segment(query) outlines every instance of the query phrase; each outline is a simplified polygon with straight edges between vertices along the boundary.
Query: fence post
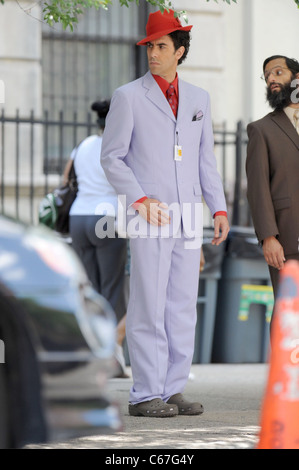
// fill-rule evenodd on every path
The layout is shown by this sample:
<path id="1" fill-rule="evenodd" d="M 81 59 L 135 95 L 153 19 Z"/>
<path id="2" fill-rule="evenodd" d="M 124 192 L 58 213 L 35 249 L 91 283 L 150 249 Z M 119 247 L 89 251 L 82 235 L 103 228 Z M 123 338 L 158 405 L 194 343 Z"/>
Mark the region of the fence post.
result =
<path id="1" fill-rule="evenodd" d="M 15 154 L 16 160 L 16 178 L 15 183 L 16 203 L 16 218 L 19 219 L 19 175 L 20 172 L 19 167 L 19 126 L 20 124 L 19 111 L 17 108 L 16 115 L 16 156 Z"/>
<path id="2" fill-rule="evenodd" d="M 47 194 L 49 190 L 49 165 L 48 142 L 49 125 L 48 122 L 48 111 L 46 110 L 44 114 L 44 163 L 45 183 L 45 194 Z"/>
<path id="3" fill-rule="evenodd" d="M 33 215 L 34 209 L 33 205 L 34 199 L 34 112 L 35 111 L 31 110 L 30 119 L 30 170 L 30 220 L 32 224 L 34 219 L 34 213 Z"/>
<path id="4" fill-rule="evenodd" d="M 235 176 L 234 199 L 233 204 L 233 208 L 232 225 L 236 226 L 240 224 L 240 208 L 241 192 L 242 170 L 242 150 L 243 122 L 240 120 L 237 124 L 236 139 L 235 143 L 236 145 L 236 155 L 235 163 L 236 161 Z"/>
<path id="5" fill-rule="evenodd" d="M 64 115 L 63 111 L 60 111 L 59 116 L 59 172 L 61 176 L 62 174 L 64 169 L 63 166 L 63 143 L 64 123 Z"/>

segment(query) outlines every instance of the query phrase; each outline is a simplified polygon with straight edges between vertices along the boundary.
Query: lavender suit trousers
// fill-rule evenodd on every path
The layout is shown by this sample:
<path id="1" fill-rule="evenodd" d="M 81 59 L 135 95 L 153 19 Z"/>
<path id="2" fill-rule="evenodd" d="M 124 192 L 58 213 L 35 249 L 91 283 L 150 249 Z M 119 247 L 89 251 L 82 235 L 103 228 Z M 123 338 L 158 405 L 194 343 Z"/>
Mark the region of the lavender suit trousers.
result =
<path id="1" fill-rule="evenodd" d="M 133 385 L 130 392 L 130 402 L 134 404 L 153 399 L 158 397 L 165 401 L 172 395 L 183 391 L 187 381 L 193 357 L 196 319 L 197 319 L 197 302 L 200 259 L 200 247 L 194 248 L 186 248 L 186 240 L 183 236 L 179 238 L 136 238 L 130 240 L 131 258 L 130 297 L 127 314 L 126 329 L 127 341 L 133 377 Z"/>

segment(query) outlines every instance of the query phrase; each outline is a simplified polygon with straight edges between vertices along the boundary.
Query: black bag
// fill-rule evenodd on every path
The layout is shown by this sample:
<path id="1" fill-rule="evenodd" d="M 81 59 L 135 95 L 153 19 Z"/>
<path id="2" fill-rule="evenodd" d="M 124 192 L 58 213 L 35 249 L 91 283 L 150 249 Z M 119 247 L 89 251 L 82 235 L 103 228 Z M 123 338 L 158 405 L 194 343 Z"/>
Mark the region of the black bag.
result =
<path id="1" fill-rule="evenodd" d="M 77 195 L 78 188 L 77 179 L 74 167 L 74 161 L 73 161 L 69 172 L 68 181 L 66 184 L 54 190 L 53 192 L 55 200 L 57 216 L 56 221 L 54 225 L 54 229 L 58 232 L 64 234 L 69 233 L 69 215 L 70 209 Z"/>
<path id="2" fill-rule="evenodd" d="M 69 171 L 68 182 L 60 187 L 55 189 L 52 193 L 46 195 L 40 203 L 39 212 L 39 222 L 62 234 L 69 234 L 69 215 L 70 209 L 77 195 L 78 188 L 77 179 L 74 167 L 74 160 L 73 160 Z"/>

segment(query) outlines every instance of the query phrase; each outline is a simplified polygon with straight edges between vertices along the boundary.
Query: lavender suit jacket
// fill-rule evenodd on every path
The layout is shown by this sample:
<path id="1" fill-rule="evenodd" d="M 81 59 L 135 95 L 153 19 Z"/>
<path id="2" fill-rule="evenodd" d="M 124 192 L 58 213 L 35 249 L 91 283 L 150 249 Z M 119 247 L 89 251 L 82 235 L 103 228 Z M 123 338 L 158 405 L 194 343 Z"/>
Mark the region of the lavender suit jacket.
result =
<path id="1" fill-rule="evenodd" d="M 119 195 L 126 195 L 126 208 L 144 196 L 155 198 L 170 205 L 176 202 L 182 209 L 184 226 L 184 214 L 188 215 L 201 203 L 203 197 L 212 215 L 217 211 L 227 211 L 221 178 L 217 171 L 213 149 L 214 145 L 209 96 L 204 90 L 179 79 L 179 105 L 177 119 L 175 118 L 167 100 L 150 72 L 144 76 L 117 89 L 112 98 L 103 138 L 101 162 L 108 179 Z M 182 161 L 174 161 L 174 145 L 182 146 Z"/>

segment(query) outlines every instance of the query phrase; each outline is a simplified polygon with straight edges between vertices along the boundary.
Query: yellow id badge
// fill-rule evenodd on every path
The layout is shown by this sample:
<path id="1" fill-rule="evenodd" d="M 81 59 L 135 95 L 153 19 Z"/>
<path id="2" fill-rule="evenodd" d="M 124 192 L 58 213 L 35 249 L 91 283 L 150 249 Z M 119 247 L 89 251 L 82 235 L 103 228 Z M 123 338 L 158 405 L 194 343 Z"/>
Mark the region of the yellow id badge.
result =
<path id="1" fill-rule="evenodd" d="M 174 160 L 177 161 L 182 161 L 182 147 L 178 145 L 175 145 L 174 148 Z"/>

